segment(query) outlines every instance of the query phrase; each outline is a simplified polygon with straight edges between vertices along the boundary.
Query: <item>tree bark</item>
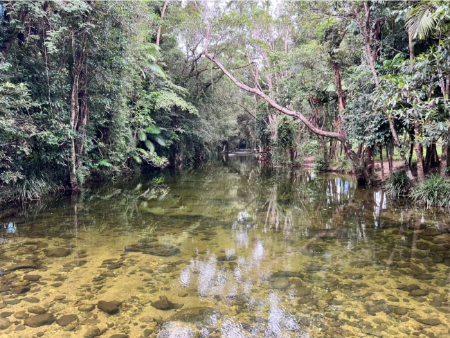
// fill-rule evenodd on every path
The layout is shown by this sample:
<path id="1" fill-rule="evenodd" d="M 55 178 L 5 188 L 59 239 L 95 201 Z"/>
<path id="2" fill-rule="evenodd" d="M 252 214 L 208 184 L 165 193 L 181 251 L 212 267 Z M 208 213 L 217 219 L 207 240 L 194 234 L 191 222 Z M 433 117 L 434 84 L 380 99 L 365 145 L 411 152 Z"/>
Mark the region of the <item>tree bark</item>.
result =
<path id="1" fill-rule="evenodd" d="M 379 22 L 373 22 L 371 10 L 371 1 L 365 1 L 364 6 L 365 15 L 364 20 L 356 8 L 354 11 L 360 31 L 363 37 L 365 50 L 376 87 L 380 86 L 375 66 L 378 55 L 376 47 L 372 50 L 371 44 L 376 44 L 380 37 L 380 31 L 381 27 Z M 415 179 L 407 160 L 401 150 L 401 145 L 392 118 L 389 118 L 389 124 L 391 133 L 395 143 L 400 151 L 404 169 L 410 182 L 414 184 Z"/>
<path id="2" fill-rule="evenodd" d="M 447 144 L 443 144 L 442 147 L 442 151 L 440 165 L 440 176 L 443 178 L 445 178 L 447 174 L 448 158 L 448 148 Z"/>
<path id="3" fill-rule="evenodd" d="M 353 150 L 347 138 L 346 133 L 342 131 L 338 132 L 331 132 L 320 129 L 300 112 L 286 108 L 278 104 L 274 99 L 270 97 L 262 91 L 255 87 L 250 87 L 236 79 L 215 57 L 208 52 L 208 47 L 210 35 L 208 28 L 204 55 L 211 61 L 215 63 L 236 86 L 265 100 L 267 103 L 278 111 L 286 115 L 299 119 L 310 131 L 319 136 L 338 140 L 343 143 L 345 151 L 347 157 L 353 164 L 358 181 L 359 184 L 366 183 L 371 183 L 371 178 L 364 166 L 364 161 L 360 158 L 357 155 Z"/>
<path id="4" fill-rule="evenodd" d="M 73 78 L 71 98 L 70 119 L 70 127 L 73 133 L 76 131 L 77 125 L 79 106 L 78 96 L 79 90 L 79 73 L 77 59 L 76 54 L 75 37 L 73 29 L 72 31 L 71 37 L 72 41 L 72 45 L 73 63 L 74 61 L 73 70 Z M 71 159 L 69 176 L 70 184 L 71 189 L 78 190 L 79 186 L 77 176 L 77 166 L 76 153 L 75 140 L 72 134 L 70 142 L 71 146 L 70 153 L 70 161 Z"/>
<path id="5" fill-rule="evenodd" d="M 414 148 L 416 153 L 417 165 L 417 172 L 418 182 L 422 182 L 425 178 L 424 171 L 423 151 L 422 147 L 418 141 L 420 137 L 421 129 L 420 125 L 418 121 L 417 120 L 414 127 L 415 135 Z"/>
<path id="6" fill-rule="evenodd" d="M 156 45 L 159 46 L 160 44 L 160 40 L 162 25 L 162 23 L 165 13 L 169 0 L 166 0 L 163 6 L 163 8 L 161 14 L 160 20 L 161 22 L 158 28 L 156 40 Z"/>
<path id="7" fill-rule="evenodd" d="M 384 179 L 384 167 L 383 156 L 382 152 L 383 152 L 382 144 L 380 142 L 380 156 L 381 172 L 381 177 L 383 181 Z"/>

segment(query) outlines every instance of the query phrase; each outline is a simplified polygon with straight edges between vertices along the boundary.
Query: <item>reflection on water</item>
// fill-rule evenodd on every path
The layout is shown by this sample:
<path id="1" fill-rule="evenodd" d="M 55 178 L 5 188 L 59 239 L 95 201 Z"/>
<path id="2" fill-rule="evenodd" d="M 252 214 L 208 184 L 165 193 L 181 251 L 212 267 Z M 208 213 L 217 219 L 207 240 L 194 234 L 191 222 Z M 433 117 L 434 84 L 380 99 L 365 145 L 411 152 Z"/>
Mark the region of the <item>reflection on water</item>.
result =
<path id="1" fill-rule="evenodd" d="M 12 337 L 74 337 L 121 334 L 133 337 L 450 337 L 447 323 L 450 318 L 448 283 L 450 260 L 450 223 L 446 214 L 430 209 L 417 210 L 406 204 L 392 203 L 380 189 L 358 189 L 351 178 L 333 175 L 323 176 L 308 172 L 264 169 L 249 157 L 237 156 L 198 169 L 175 173 L 164 172 L 155 177 L 91 188 L 77 197 L 62 197 L 30 206 L 26 211 L 1 220 L 0 264 L 0 332 Z"/>

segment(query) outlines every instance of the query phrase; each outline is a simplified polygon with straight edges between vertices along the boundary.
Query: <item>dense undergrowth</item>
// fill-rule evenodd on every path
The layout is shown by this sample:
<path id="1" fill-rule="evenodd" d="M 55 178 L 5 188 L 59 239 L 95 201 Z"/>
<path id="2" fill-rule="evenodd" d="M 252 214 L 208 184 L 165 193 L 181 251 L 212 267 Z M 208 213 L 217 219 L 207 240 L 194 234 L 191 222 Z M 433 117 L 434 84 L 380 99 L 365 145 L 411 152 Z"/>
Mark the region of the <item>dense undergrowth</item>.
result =
<path id="1" fill-rule="evenodd" d="M 388 197 L 395 198 L 405 197 L 410 199 L 416 204 L 421 206 L 450 208 L 450 179 L 439 177 L 441 176 L 435 174 L 431 175 L 421 182 L 414 186 L 411 185 L 404 171 L 400 171 L 392 174 L 388 179 L 383 182 L 383 189 Z"/>

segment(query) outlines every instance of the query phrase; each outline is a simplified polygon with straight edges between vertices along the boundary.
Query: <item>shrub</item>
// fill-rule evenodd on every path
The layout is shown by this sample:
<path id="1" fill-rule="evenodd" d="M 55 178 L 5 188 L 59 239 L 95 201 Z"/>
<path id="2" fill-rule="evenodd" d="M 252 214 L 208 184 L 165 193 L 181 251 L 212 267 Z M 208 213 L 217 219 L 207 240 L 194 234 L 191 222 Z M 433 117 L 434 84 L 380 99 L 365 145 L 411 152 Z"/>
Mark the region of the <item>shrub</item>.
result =
<path id="1" fill-rule="evenodd" d="M 450 207 L 450 180 L 441 177 L 437 175 L 433 175 L 428 178 L 411 189 L 410 196 L 414 202 L 421 205 L 442 207 Z"/>
<path id="2" fill-rule="evenodd" d="M 392 174 L 383 184 L 383 188 L 387 196 L 397 198 L 401 196 L 407 196 L 411 188 L 411 186 L 407 176 L 404 171 L 400 171 Z"/>
<path id="3" fill-rule="evenodd" d="M 302 144 L 301 149 L 302 147 L 301 152 L 305 157 L 312 156 L 316 154 L 320 151 L 320 147 L 318 142 L 316 141 L 312 141 L 310 142 L 309 142 Z"/>
<path id="4" fill-rule="evenodd" d="M 61 186 L 54 182 L 60 182 L 52 177 L 48 175 L 42 173 L 38 176 L 34 175 L 17 180 L 16 184 L 8 189 L 6 194 L 0 194 L 0 203 L 10 202 L 15 201 L 26 202 L 31 200 L 35 200 L 39 199 L 43 196 L 51 193 L 55 193 L 60 190 L 61 190 Z"/>
<path id="5" fill-rule="evenodd" d="M 318 171 L 325 171 L 328 169 L 328 165 L 326 159 L 322 156 L 317 156 L 315 159 L 314 169 Z"/>
<path id="6" fill-rule="evenodd" d="M 339 158 L 339 162 L 337 164 L 337 170 L 341 172 L 346 174 L 350 172 L 352 168 L 350 161 L 344 156 L 342 156 Z"/>

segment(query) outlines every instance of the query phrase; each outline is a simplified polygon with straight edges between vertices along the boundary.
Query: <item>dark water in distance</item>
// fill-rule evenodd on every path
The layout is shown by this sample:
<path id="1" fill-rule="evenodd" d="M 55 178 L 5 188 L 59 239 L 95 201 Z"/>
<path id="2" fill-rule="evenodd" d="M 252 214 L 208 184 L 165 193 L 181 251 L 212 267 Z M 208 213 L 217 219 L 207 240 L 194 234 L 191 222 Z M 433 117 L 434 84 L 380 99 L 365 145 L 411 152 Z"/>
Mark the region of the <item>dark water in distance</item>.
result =
<path id="1" fill-rule="evenodd" d="M 0 253 L 0 336 L 15 337 L 81 337 L 102 333 L 104 337 L 120 334 L 139 337 L 449 337 L 449 312 L 450 221 L 446 213 L 433 209 L 418 209 L 408 204 L 390 201 L 379 188 L 357 188 L 351 177 L 336 175 L 321 175 L 310 172 L 263 168 L 250 157 L 236 156 L 220 163 L 178 173 L 163 172 L 154 177 L 93 187 L 77 197 L 61 197 L 31 206 L 25 214 L 1 220 Z"/>

